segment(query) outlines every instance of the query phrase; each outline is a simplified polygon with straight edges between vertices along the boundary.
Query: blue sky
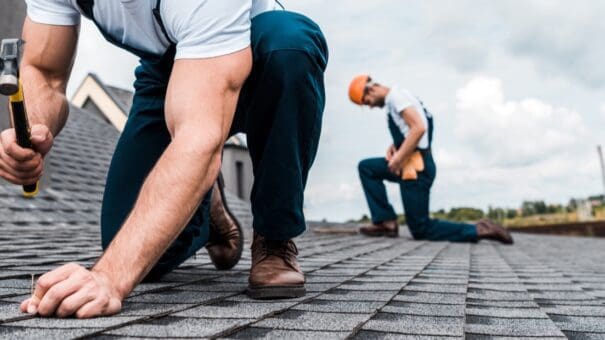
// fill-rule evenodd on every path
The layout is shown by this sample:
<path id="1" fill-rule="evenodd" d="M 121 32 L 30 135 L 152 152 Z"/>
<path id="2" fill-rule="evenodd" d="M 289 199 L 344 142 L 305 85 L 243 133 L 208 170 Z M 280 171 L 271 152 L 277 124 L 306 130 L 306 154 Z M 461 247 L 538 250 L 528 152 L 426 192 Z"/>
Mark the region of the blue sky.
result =
<path id="1" fill-rule="evenodd" d="M 539 0 L 487 2 L 478 0 L 437 1 L 381 0 L 367 1 L 283 0 L 286 8 L 304 13 L 318 22 L 324 31 L 330 48 L 330 61 L 326 75 L 327 102 L 319 153 L 310 175 L 306 193 L 305 210 L 308 218 L 339 221 L 361 216 L 367 209 L 357 174 L 357 164 L 362 158 L 382 156 L 390 142 L 384 113 L 380 110 L 361 109 L 349 103 L 346 94 L 349 79 L 357 73 L 370 73 L 378 82 L 407 88 L 423 100 L 435 116 L 435 140 L 433 148 L 438 170 L 431 198 L 431 210 L 469 205 L 486 209 L 488 205 L 516 207 L 525 199 L 543 199 L 549 202 L 565 203 L 571 198 L 603 193 L 596 144 L 605 144 L 605 66 L 605 46 L 601 41 L 605 35 L 604 2 L 599 0 L 574 1 L 571 9 L 568 2 Z M 68 93 L 72 92 L 87 72 L 93 71 L 110 84 L 130 89 L 137 59 L 105 43 L 89 22 L 85 21 L 75 67 Z M 396 211 L 402 211 L 397 186 L 389 185 L 389 194 Z"/>

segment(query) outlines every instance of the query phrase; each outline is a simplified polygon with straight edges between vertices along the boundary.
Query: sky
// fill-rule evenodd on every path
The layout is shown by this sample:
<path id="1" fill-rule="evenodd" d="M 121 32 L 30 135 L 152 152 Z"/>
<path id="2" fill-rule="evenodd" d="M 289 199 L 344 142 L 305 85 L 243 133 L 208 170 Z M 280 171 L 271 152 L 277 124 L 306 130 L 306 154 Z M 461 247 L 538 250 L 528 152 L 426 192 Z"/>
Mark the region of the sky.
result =
<path id="1" fill-rule="evenodd" d="M 567 203 L 569 199 L 604 193 L 596 147 L 605 143 L 605 66 L 605 45 L 601 42 L 605 33 L 605 3 L 601 0 L 577 0 L 570 6 L 569 2 L 542 0 L 506 0 L 495 2 L 472 0 L 441 1 L 381 0 L 366 1 L 324 0 L 281 0 L 287 9 L 305 14 L 318 23 L 326 36 L 330 51 L 330 61 L 325 75 L 327 100 L 318 155 L 310 174 L 305 195 L 305 213 L 308 219 L 342 221 L 369 214 L 357 172 L 357 164 L 363 158 L 383 156 L 391 143 L 384 110 L 357 107 L 348 101 L 347 90 L 349 81 L 355 74 L 368 73 L 377 81 L 388 86 L 404 87 L 422 99 L 435 117 L 433 152 L 437 166 L 437 176 L 431 192 L 431 211 L 467 206 L 485 209 L 489 206 L 517 208 L 525 200 L 544 200 L 550 203 Z M 67 93 L 71 94 L 88 72 L 95 72 L 108 84 L 131 90 L 137 58 L 107 44 L 89 21 L 83 23 L 78 54 Z M 403 212 L 397 184 L 387 184 L 390 201 L 397 212 Z"/>

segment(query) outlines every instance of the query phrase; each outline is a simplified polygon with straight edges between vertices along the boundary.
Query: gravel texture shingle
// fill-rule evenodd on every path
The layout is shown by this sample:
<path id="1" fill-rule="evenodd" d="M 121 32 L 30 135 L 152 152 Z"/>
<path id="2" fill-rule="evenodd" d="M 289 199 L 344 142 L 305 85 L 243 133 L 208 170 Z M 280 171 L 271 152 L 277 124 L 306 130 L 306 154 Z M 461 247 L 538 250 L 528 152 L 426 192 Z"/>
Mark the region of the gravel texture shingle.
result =
<path id="1" fill-rule="evenodd" d="M 402 227 L 402 238 L 367 238 L 357 235 L 322 234 L 307 232 L 296 240 L 308 284 L 307 296 L 290 300 L 253 300 L 245 295 L 250 263 L 250 207 L 229 193 L 227 197 L 237 216 L 243 220 L 247 242 L 241 262 L 231 271 L 215 271 L 204 249 L 158 283 L 140 285 L 124 303 L 122 313 L 112 317 L 85 320 L 30 317 L 19 312 L 18 304 L 29 295 L 32 273 L 37 276 L 68 261 L 91 267 L 101 252 L 99 229 L 100 208 L 106 172 L 118 134 L 114 128 L 94 116 L 74 108 L 65 130 L 56 140 L 56 147 L 48 160 L 52 173 L 52 182 L 34 200 L 24 200 L 16 186 L 0 182 L 0 338 L 61 339 L 95 335 L 100 339 L 115 339 L 124 337 L 193 338 L 213 337 L 283 339 L 341 339 L 347 337 L 355 339 L 498 338 L 556 338 L 605 339 L 605 239 L 525 235 L 515 235 L 515 246 L 503 246 L 493 242 L 472 244 L 414 241 Z M 325 224 L 315 223 L 309 229 Z"/>

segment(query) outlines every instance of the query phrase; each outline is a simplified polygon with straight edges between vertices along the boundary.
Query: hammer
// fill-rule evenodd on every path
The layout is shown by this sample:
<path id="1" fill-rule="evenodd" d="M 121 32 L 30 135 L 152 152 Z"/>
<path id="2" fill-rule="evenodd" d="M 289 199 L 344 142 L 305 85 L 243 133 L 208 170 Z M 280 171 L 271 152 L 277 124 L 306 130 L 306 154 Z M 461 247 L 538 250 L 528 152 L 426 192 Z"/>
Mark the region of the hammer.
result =
<path id="1" fill-rule="evenodd" d="M 28 118 L 25 106 L 22 88 L 19 75 L 20 50 L 23 43 L 22 39 L 2 39 L 0 47 L 0 94 L 9 96 L 11 123 L 16 133 L 17 144 L 23 148 L 27 148 L 32 149 L 30 129 Z M 32 184 L 23 186 L 23 196 L 29 198 L 36 196 L 38 192 L 38 182 Z"/>

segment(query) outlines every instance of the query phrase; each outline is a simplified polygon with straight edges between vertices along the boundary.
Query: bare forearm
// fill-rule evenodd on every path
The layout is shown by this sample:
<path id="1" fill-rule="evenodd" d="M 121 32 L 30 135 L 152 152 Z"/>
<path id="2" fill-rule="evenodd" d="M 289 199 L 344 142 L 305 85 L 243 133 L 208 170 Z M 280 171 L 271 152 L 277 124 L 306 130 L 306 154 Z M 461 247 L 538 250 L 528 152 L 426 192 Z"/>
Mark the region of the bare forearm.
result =
<path id="1" fill-rule="evenodd" d="M 62 84 L 57 84 L 51 79 L 38 69 L 32 66 L 24 66 L 21 70 L 21 76 L 23 87 L 29 118 L 31 124 L 42 124 L 48 127 L 52 134 L 55 136 L 61 131 L 67 119 L 69 111 L 68 101 L 65 95 L 65 89 Z"/>
<path id="2" fill-rule="evenodd" d="M 125 296 L 140 282 L 183 229 L 195 211 L 202 197 L 210 188 L 218 173 L 220 165 L 220 147 L 208 148 L 201 152 L 195 149 L 188 140 L 176 138 L 166 150 L 146 180 L 132 211 L 119 232 L 93 270 L 102 271 L 108 275 L 121 293 Z"/>
<path id="3" fill-rule="evenodd" d="M 419 142 L 423 135 L 425 131 L 422 129 L 411 129 L 408 135 L 402 144 L 399 148 L 396 153 L 398 154 L 395 156 L 402 160 L 406 160 L 410 157 L 417 147 Z"/>

